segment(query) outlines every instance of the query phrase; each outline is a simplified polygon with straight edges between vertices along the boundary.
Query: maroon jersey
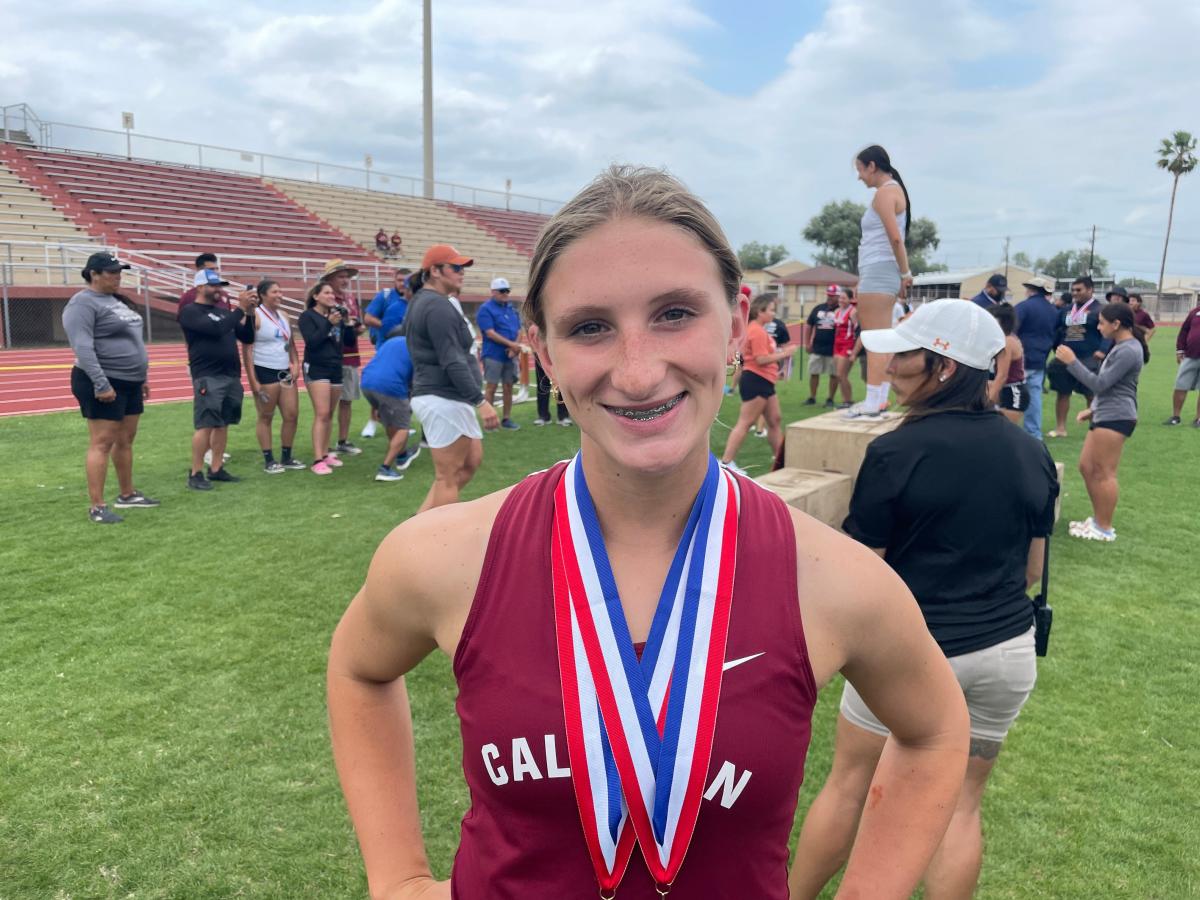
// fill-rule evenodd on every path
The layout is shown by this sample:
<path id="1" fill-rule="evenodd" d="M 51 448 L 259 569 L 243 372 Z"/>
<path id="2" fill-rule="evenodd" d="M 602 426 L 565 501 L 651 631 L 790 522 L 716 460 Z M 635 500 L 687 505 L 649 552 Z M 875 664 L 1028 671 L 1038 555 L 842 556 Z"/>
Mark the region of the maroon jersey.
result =
<path id="1" fill-rule="evenodd" d="M 593 900 L 599 894 L 570 777 L 557 653 L 550 558 L 553 492 L 564 467 L 562 463 L 520 482 L 507 497 L 493 525 L 479 584 L 454 660 L 465 775 L 471 798 L 452 872 L 452 897 L 464 900 L 546 897 Z M 817 691 L 807 652 L 797 594 L 795 536 L 788 509 L 776 496 L 743 477 L 733 600 L 714 743 L 694 837 L 670 895 L 679 898 L 745 898 L 787 900 L 788 843 L 804 767 Z M 617 893 L 618 900 L 660 900 L 639 848 L 635 851 Z"/>

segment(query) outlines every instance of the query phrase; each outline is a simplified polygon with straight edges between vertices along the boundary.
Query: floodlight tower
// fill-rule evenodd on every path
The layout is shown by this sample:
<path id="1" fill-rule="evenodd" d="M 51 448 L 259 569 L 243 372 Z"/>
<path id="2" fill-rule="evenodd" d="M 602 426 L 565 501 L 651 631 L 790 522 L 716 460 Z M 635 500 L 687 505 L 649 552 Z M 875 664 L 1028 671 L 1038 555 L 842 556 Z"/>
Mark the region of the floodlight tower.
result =
<path id="1" fill-rule="evenodd" d="M 431 23 L 431 0 L 423 0 L 423 156 L 424 196 L 428 199 L 434 199 L 433 117 Z"/>

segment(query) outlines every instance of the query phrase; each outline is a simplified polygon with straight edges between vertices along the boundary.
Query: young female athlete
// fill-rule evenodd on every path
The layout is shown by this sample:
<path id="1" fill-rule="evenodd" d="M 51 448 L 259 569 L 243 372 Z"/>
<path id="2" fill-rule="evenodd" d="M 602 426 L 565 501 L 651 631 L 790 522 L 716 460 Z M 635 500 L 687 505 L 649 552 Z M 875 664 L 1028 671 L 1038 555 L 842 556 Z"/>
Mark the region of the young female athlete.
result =
<path id="1" fill-rule="evenodd" d="M 862 234 L 858 255 L 858 316 L 863 331 L 890 328 L 893 307 L 898 297 L 903 298 L 912 282 L 905 243 L 911 219 L 908 191 L 884 147 L 873 145 L 861 151 L 854 160 L 858 179 L 874 191 L 874 196 L 862 219 Z M 847 416 L 878 416 L 888 400 L 889 385 L 886 379 L 887 357 L 867 351 L 867 391 L 865 400 L 848 410 Z"/>
<path id="2" fill-rule="evenodd" d="M 258 305 L 249 315 L 254 335 L 253 342 L 242 345 L 243 362 L 257 411 L 256 433 L 264 458 L 264 471 L 268 474 L 278 474 L 290 469 L 304 469 L 306 465 L 293 457 L 294 441 L 297 429 L 299 404 L 297 384 L 301 368 L 290 319 L 281 305 L 283 293 L 278 283 L 265 278 L 256 285 Z M 281 413 L 281 462 L 275 459 L 272 447 L 272 423 L 277 407 Z"/>
<path id="3" fill-rule="evenodd" d="M 721 404 L 726 368 L 745 335 L 748 305 L 738 297 L 739 265 L 712 214 L 674 178 L 652 169 L 612 167 L 547 222 L 533 255 L 525 308 L 532 346 L 581 427 L 581 453 L 500 493 L 427 511 L 398 526 L 383 542 L 333 638 L 327 677 L 334 755 L 375 898 L 620 897 L 787 899 L 787 849 L 818 687 L 841 670 L 891 730 L 842 887 L 845 897 L 907 898 L 945 829 L 965 771 L 969 736 L 961 691 L 905 586 L 876 555 L 717 464 L 709 449 L 710 429 Z M 449 883 L 433 881 L 421 839 L 411 717 L 403 675 L 436 649 L 453 659 L 467 783 L 472 796 Z"/>

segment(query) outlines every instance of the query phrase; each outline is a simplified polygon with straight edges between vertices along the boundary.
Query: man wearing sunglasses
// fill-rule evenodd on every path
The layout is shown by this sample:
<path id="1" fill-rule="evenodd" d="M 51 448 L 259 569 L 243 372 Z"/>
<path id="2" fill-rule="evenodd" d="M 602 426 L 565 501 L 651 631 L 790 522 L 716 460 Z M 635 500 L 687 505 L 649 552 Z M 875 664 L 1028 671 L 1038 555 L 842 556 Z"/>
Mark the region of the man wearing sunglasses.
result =
<path id="1" fill-rule="evenodd" d="M 511 289 L 509 282 L 503 278 L 494 278 L 491 283 L 491 297 L 481 307 L 477 315 L 477 325 L 482 335 L 482 355 L 486 397 L 489 404 L 493 404 L 497 383 L 502 387 L 502 415 L 500 427 L 509 430 L 519 430 L 519 425 L 512 421 L 513 386 L 517 378 L 517 361 L 522 347 L 516 340 L 520 330 L 520 315 L 510 301 Z"/>

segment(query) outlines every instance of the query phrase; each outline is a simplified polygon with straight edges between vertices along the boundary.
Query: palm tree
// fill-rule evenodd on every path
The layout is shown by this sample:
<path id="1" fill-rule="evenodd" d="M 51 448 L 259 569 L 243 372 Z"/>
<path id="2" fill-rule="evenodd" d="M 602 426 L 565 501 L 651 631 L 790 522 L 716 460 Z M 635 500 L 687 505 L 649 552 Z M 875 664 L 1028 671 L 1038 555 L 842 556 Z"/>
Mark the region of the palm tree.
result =
<path id="1" fill-rule="evenodd" d="M 1179 179 L 1196 168 L 1198 161 L 1195 152 L 1198 140 L 1186 131 L 1176 131 L 1170 139 L 1163 139 L 1158 154 L 1157 166 L 1170 172 L 1174 176 L 1167 229 L 1158 284 L 1158 297 L 1161 305 L 1167 252 L 1173 219 L 1173 211 Z"/>

